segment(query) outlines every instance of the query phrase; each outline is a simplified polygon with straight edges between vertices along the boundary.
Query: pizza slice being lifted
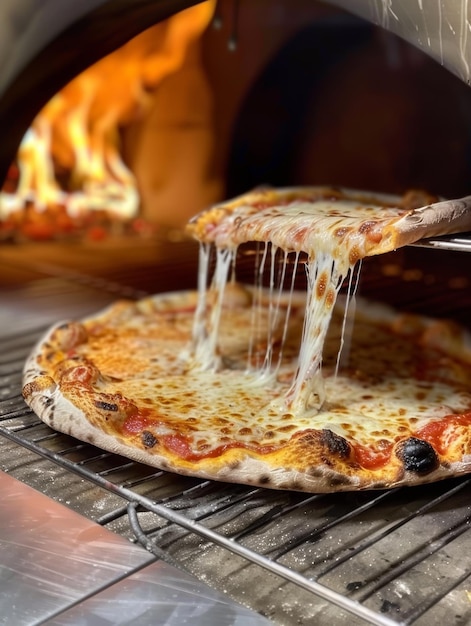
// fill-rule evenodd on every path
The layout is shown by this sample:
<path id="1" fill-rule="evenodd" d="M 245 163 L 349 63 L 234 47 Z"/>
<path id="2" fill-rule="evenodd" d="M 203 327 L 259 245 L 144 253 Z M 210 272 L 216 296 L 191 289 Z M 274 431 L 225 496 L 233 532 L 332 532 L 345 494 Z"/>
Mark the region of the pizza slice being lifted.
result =
<path id="1" fill-rule="evenodd" d="M 236 251 L 240 245 L 249 242 L 260 242 L 272 245 L 272 252 L 279 249 L 286 253 L 306 253 L 307 297 L 305 324 L 297 374 L 287 397 L 287 408 L 296 412 L 306 411 L 314 404 L 318 409 L 324 401 L 323 378 L 321 373 L 322 351 L 332 311 L 339 291 L 347 275 L 362 258 L 388 252 L 423 238 L 471 228 L 471 197 L 456 201 L 438 202 L 424 204 L 424 200 L 435 200 L 419 192 L 410 192 L 397 203 L 397 198 L 385 195 L 373 197 L 363 193 L 325 188 L 305 188 L 281 190 L 267 189 L 253 192 L 226 203 L 213 207 L 194 218 L 189 225 L 190 232 L 201 242 L 214 245 L 219 249 Z M 213 336 L 211 346 L 218 345 Z M 212 327 L 213 334 L 217 334 L 217 328 Z M 224 280 L 219 289 L 224 288 Z"/>
<path id="2" fill-rule="evenodd" d="M 400 198 L 396 196 L 325 187 L 304 187 L 283 189 L 262 188 L 209 208 L 191 219 L 187 229 L 198 240 L 226 248 L 233 247 L 249 241 L 268 242 L 288 251 L 304 251 L 314 258 L 320 242 L 337 258 L 344 255 L 339 250 L 348 250 L 347 258 L 352 264 L 362 257 L 385 253 L 424 238 L 471 230 L 471 196 L 456 200 L 439 201 L 436 197 L 420 191 L 410 191 Z"/>
<path id="3" fill-rule="evenodd" d="M 450 202 L 433 202 L 413 193 L 402 198 L 325 188 L 281 189 L 260 190 L 208 209 L 190 221 L 189 230 L 201 243 L 198 291 L 158 295 L 138 302 L 119 303 L 91 318 L 54 327 L 39 343 L 24 366 L 24 397 L 41 418 L 52 427 L 116 453 L 178 473 L 263 486 L 319 492 L 412 485 L 471 471 L 471 345 L 466 332 L 451 323 L 398 313 L 386 307 L 357 301 L 348 359 L 339 360 L 339 349 L 347 337 L 349 297 L 336 297 L 345 281 L 354 292 L 354 268 L 363 257 L 383 253 L 428 236 L 471 230 L 471 198 Z M 257 241 L 255 285 L 243 286 L 233 280 L 239 246 Z M 302 263 L 307 275 L 306 293 L 294 290 L 295 266 Z"/>

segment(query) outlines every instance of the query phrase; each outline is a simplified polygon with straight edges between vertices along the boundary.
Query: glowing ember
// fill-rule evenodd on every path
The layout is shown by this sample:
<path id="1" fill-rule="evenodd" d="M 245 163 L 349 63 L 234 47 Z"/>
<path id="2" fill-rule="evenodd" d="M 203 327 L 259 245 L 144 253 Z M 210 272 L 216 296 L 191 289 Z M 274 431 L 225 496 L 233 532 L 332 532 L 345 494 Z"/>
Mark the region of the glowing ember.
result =
<path id="1" fill-rule="evenodd" d="M 40 112 L 25 135 L 19 148 L 15 164 L 0 196 L 0 229 L 4 236 L 15 226 L 27 224 L 22 233 L 35 238 L 49 238 L 51 234 L 68 232 L 74 229 L 74 224 L 87 225 L 90 214 L 94 214 L 91 223 L 96 224 L 97 217 L 127 222 L 137 215 L 140 201 L 135 178 L 120 156 L 119 130 L 143 114 L 149 99 L 149 91 L 157 87 L 162 80 L 182 67 L 190 45 L 198 39 L 212 18 L 216 0 L 208 0 L 175 15 L 146 31 L 83 72 L 54 96 Z"/>

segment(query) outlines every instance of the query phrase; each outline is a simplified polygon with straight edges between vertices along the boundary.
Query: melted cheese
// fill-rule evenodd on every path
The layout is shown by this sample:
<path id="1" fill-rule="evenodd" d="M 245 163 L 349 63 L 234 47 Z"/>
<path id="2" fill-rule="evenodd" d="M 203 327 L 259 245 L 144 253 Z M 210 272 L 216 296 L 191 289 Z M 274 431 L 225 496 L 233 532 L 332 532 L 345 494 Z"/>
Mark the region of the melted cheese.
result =
<path id="1" fill-rule="evenodd" d="M 208 281 L 210 251 L 207 246 L 200 246 L 200 259 L 198 281 L 198 302 L 193 325 L 193 340 L 192 349 L 189 356 L 195 369 L 214 372 L 220 369 L 220 359 L 218 341 L 220 322 L 229 269 L 233 259 L 232 251 L 225 249 L 217 249 L 217 260 L 211 288 L 209 294 L 206 286 Z"/>
<path id="2" fill-rule="evenodd" d="M 229 263 L 234 263 L 239 244 L 249 241 L 266 242 L 256 273 L 259 285 L 269 256 L 269 293 L 266 352 L 258 365 L 260 380 L 267 380 L 276 369 L 272 369 L 273 340 L 271 335 L 279 313 L 280 292 L 284 287 L 284 277 L 275 285 L 275 259 L 278 248 L 286 254 L 292 251 L 306 253 L 307 293 L 304 326 L 297 367 L 290 386 L 279 407 L 280 411 L 288 410 L 298 414 L 318 411 L 326 398 L 322 370 L 323 346 L 338 293 L 344 280 L 361 258 L 367 254 L 372 244 L 381 242 L 386 226 L 403 215 L 405 211 L 397 208 L 381 208 L 381 218 L 378 220 L 378 206 L 364 206 L 356 200 L 319 200 L 315 202 L 297 201 L 281 206 L 269 206 L 262 211 L 243 203 L 211 227 L 204 239 L 216 243 L 216 265 L 211 290 L 215 294 L 212 305 L 208 307 L 205 285 L 208 281 L 208 243 L 201 244 L 199 290 L 199 304 L 195 319 L 193 356 L 195 366 L 201 369 L 218 369 L 218 331 L 226 280 L 229 272 Z M 259 307 L 255 306 L 251 325 L 255 335 L 260 327 Z M 249 352 L 253 351 L 254 338 Z"/>
<path id="3" fill-rule="evenodd" d="M 220 316 L 219 347 L 224 366 L 217 372 L 190 367 L 178 351 L 182 344 L 191 340 L 194 313 L 190 309 L 150 315 L 148 307 L 141 319 L 134 313 L 129 320 L 120 319 L 118 334 L 109 324 L 90 322 L 89 342 L 76 346 L 77 355 L 90 359 L 102 374 L 94 389 L 105 394 L 103 402 L 110 402 L 121 395 L 152 412 L 151 433 L 157 437 L 177 432 L 188 440 L 194 454 L 207 454 L 232 442 L 258 449 L 284 445 L 295 432 L 311 429 L 328 429 L 352 442 L 380 449 L 384 442 L 408 436 L 434 419 L 471 410 L 471 368 L 463 369 L 466 379 L 457 380 L 453 369 L 443 362 L 443 353 L 419 345 L 422 337 L 394 334 L 388 325 L 372 324 L 370 317 L 357 316 L 349 365 L 335 375 L 337 356 L 345 313 L 340 306 L 334 311 L 324 347 L 324 374 L 326 398 L 318 413 L 280 410 L 280 400 L 286 397 L 298 366 L 298 355 L 303 327 L 303 293 L 285 294 L 280 303 L 284 314 L 290 305 L 289 327 L 276 377 L 260 382 L 260 370 L 248 370 L 246 366 L 250 340 L 251 306 L 236 306 L 228 316 Z M 281 320 L 273 332 L 277 339 L 273 346 L 274 360 L 278 362 L 278 343 L 284 332 L 284 324 Z M 261 305 L 268 317 L 270 293 L 266 289 Z M 71 380 L 70 393 L 76 393 L 76 382 Z"/>

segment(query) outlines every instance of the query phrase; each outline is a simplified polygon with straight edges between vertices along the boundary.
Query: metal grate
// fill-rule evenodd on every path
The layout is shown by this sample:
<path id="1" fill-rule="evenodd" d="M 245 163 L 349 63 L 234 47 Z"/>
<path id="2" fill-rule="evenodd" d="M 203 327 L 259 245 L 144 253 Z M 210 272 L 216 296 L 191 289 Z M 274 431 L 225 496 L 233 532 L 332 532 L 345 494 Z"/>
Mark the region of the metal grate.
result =
<path id="1" fill-rule="evenodd" d="M 280 624 L 436 624 L 446 619 L 457 624 L 471 622 L 471 563 L 469 556 L 471 509 L 471 479 L 457 479 L 419 488 L 347 494 L 313 495 L 273 491 L 178 477 L 102 451 L 49 429 L 25 406 L 19 392 L 24 358 L 39 335 L 38 330 L 0 341 L 0 433 L 13 443 L 53 462 L 56 477 L 71 473 L 117 496 L 114 507 L 97 518 L 102 524 L 119 526 L 125 517 L 137 540 L 147 549 L 186 568 L 210 584 L 221 589 Z M 93 505 L 76 492 L 77 506 L 85 515 L 94 517 Z"/>

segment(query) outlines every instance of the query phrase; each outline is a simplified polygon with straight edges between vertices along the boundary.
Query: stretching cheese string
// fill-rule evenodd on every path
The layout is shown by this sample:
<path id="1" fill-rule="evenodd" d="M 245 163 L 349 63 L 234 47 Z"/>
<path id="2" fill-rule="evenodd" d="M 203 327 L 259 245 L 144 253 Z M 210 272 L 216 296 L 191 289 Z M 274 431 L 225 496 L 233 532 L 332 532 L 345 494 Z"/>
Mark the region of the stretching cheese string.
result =
<path id="1" fill-rule="evenodd" d="M 349 310 L 354 311 L 361 265 L 355 273 L 345 260 L 336 261 L 328 250 L 320 250 L 317 255 L 306 262 L 307 290 L 306 307 L 297 367 L 290 388 L 281 402 L 279 409 L 299 414 L 310 412 L 318 412 L 325 400 L 325 392 L 322 365 L 323 348 L 335 302 L 344 280 L 345 275 L 349 275 L 349 280 L 343 322 L 335 372 L 336 377 L 342 360 L 341 356 L 349 342 Z M 282 361 L 283 347 L 287 336 L 297 269 L 300 264 L 300 252 L 295 253 L 294 268 L 287 291 L 285 287 L 288 261 L 288 253 L 273 245 L 266 244 L 257 248 L 255 268 L 250 338 L 247 349 L 247 384 L 267 384 L 274 383 Z M 201 243 L 198 288 L 199 295 L 193 330 L 192 368 L 202 371 L 217 371 L 221 366 L 221 356 L 219 352 L 219 331 L 225 290 L 231 268 L 235 267 L 236 249 L 216 247 L 216 262 L 209 292 L 213 297 L 209 298 L 207 288 L 210 264 L 210 246 Z M 274 343 L 279 334 L 276 330 L 281 324 L 282 330 L 277 362 L 273 365 Z M 268 272 L 268 288 L 264 288 L 263 279 Z M 262 354 L 259 347 L 261 338 L 266 346 Z M 278 276 L 276 270 L 280 262 L 280 254 L 282 269 Z"/>

